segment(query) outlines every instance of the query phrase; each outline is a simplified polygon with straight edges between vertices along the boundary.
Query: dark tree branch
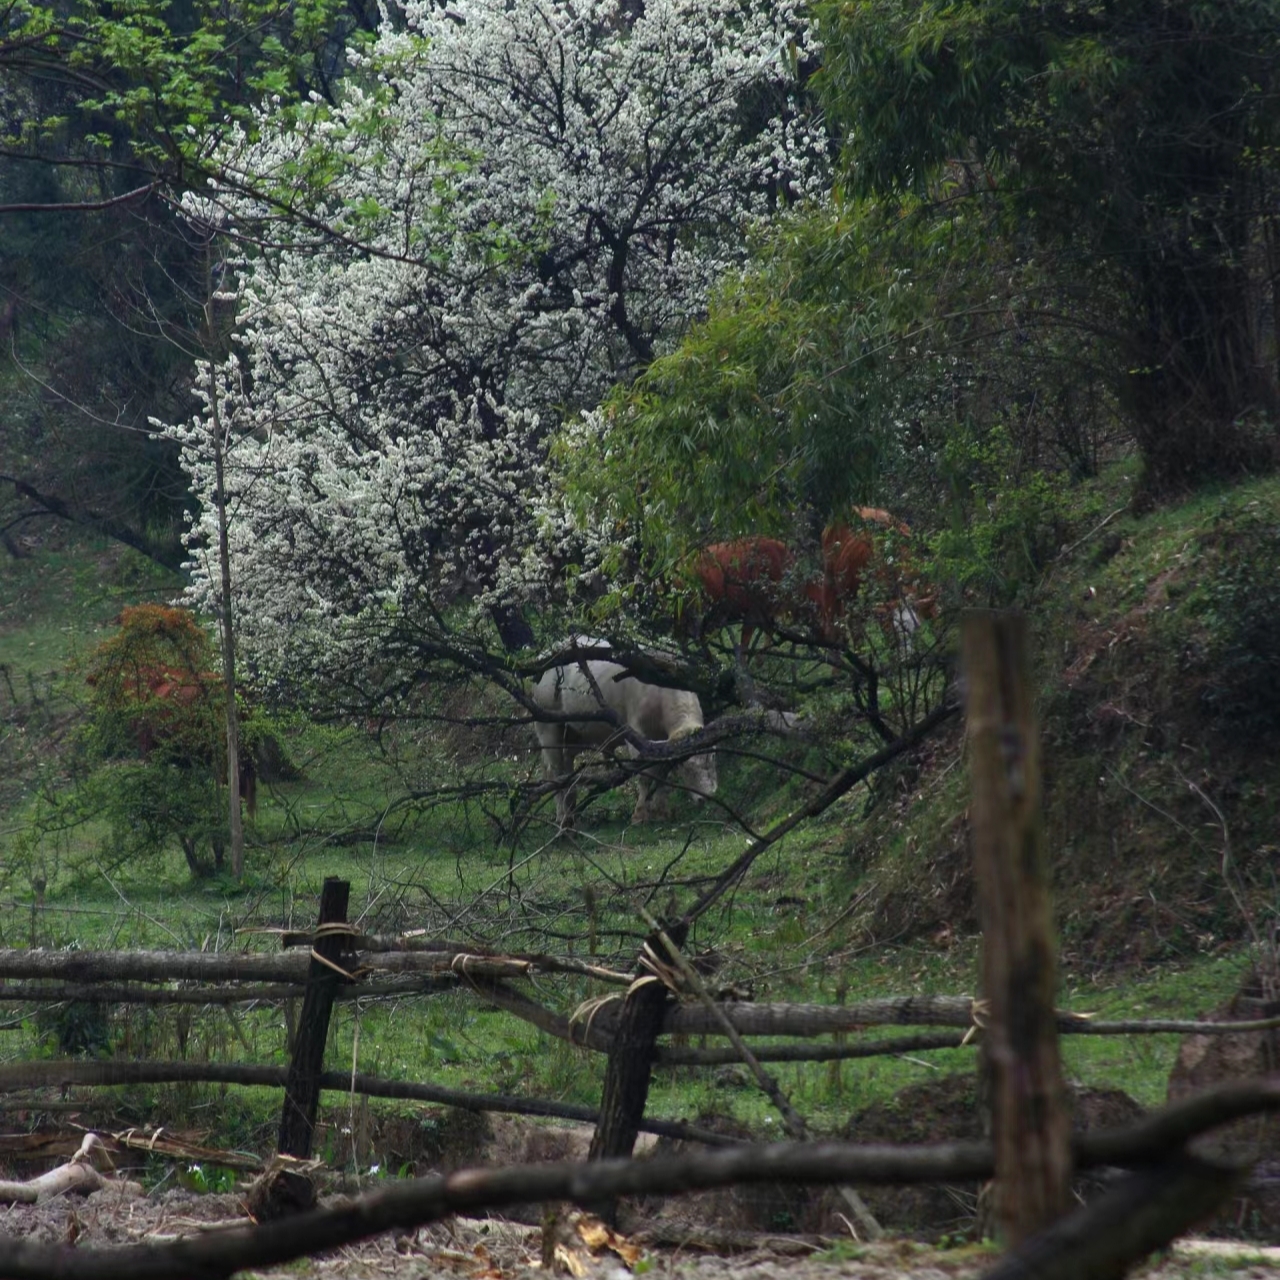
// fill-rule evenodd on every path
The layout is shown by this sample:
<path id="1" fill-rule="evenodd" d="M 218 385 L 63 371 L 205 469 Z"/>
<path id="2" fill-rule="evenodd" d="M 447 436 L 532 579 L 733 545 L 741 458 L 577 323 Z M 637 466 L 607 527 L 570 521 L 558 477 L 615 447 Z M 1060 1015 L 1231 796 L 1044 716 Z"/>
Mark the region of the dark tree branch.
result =
<path id="1" fill-rule="evenodd" d="M 1087 1276 L 1094 1280 L 1122 1280 L 1132 1264 L 1161 1248 L 1224 1203 L 1242 1179 L 1244 1172 L 1182 1155 L 1127 1176 L 1096 1201 L 1066 1215 L 1012 1251 L 984 1275 L 983 1280 L 1069 1280 Z"/>
<path id="2" fill-rule="evenodd" d="M 821 813 L 856 784 L 916 745 L 941 724 L 958 713 L 960 707 L 954 702 L 946 701 L 931 712 L 899 738 L 871 756 L 837 774 L 819 795 L 773 828 L 756 839 L 718 878 L 715 884 L 702 895 L 685 913 L 684 920 L 690 924 L 704 913 L 731 887 L 739 881 L 756 859 L 783 836 L 800 824 Z"/>
<path id="3" fill-rule="evenodd" d="M 0 474 L 0 482 L 12 483 L 18 495 L 38 504 L 44 511 L 51 515 L 127 545 L 166 569 L 179 570 L 187 556 L 180 544 L 172 546 L 157 542 L 127 524 L 85 508 L 77 508 L 59 496 L 40 491 L 28 482 L 12 475 Z"/>
<path id="4" fill-rule="evenodd" d="M 240 1270 L 269 1267 L 394 1229 L 412 1229 L 456 1213 L 556 1200 L 588 1203 L 625 1195 L 672 1194 L 735 1184 L 785 1181 L 810 1184 L 861 1182 L 892 1184 L 977 1181 L 991 1177 L 994 1159 L 989 1142 L 965 1142 L 916 1147 L 864 1146 L 840 1142 L 751 1145 L 682 1157 L 474 1169 L 409 1181 L 342 1205 L 259 1227 L 245 1227 L 164 1245 L 70 1252 L 63 1247 L 0 1238 L 0 1273 L 9 1280 L 165 1280 L 178 1275 L 220 1280 Z M 1175 1153 L 1194 1134 L 1250 1113 L 1280 1109 L 1280 1080 L 1268 1079 L 1217 1089 L 1171 1107 L 1125 1129 L 1073 1138 L 1076 1167 L 1107 1165 L 1154 1165 L 1154 1176 L 1122 1187 L 1124 1211 L 1117 1216 L 1111 1196 L 1093 1220 L 1141 1219 L 1145 1224 L 1131 1233 L 1137 1247 L 1152 1248 L 1218 1201 L 1206 1188 L 1213 1180 L 1225 1196 L 1237 1174 Z M 992 1273 L 1006 1280 L 1032 1273 L 1026 1269 Z M 1090 1232 L 1057 1225 L 1077 1241 Z M 78 1068 L 144 1064 L 75 1063 Z M 1046 1235 L 1028 1242 L 1028 1249 L 1039 1249 Z M 1059 1274 L 1100 1274 L 1079 1268 Z"/>
<path id="5" fill-rule="evenodd" d="M 16 1064 L 0 1069 L 0 1092 L 46 1087 L 60 1088 L 169 1083 L 222 1083 L 250 1087 L 284 1088 L 288 1074 L 287 1067 L 217 1063 L 117 1061 L 45 1061 Z M 339 1093 L 417 1101 L 474 1111 L 545 1116 L 591 1123 L 598 1121 L 599 1110 L 581 1105 L 503 1095 L 478 1094 L 418 1083 L 388 1080 L 360 1073 L 324 1072 L 319 1076 L 322 1089 Z M 684 1122 L 649 1119 L 642 1122 L 639 1129 L 664 1136 L 716 1146 L 737 1145 L 736 1140 Z"/>
<path id="6" fill-rule="evenodd" d="M 73 213 L 102 211 L 110 208 L 144 199 L 157 191 L 160 186 L 159 182 L 151 182 L 118 196 L 98 201 L 85 202 L 21 203 L 0 204 L 0 215 L 19 213 Z"/>

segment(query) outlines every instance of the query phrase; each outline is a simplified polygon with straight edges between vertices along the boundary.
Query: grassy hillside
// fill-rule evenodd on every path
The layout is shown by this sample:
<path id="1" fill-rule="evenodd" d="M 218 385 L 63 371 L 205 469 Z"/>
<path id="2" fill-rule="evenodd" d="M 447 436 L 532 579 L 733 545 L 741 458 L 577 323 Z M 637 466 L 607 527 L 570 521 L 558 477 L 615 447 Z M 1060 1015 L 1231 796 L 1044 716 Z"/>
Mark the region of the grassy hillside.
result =
<path id="1" fill-rule="evenodd" d="M 372 931 L 412 927 L 514 947 L 568 948 L 593 911 L 599 959 L 629 969 L 644 928 L 629 903 L 664 900 L 674 882 L 699 883 L 742 850 L 742 836 L 710 812 L 683 809 L 679 824 L 629 828 L 624 795 L 599 805 L 583 840 L 552 842 L 544 825 L 515 830 L 501 804 L 415 799 L 448 762 L 488 776 L 531 776 L 533 743 L 522 733 L 479 739 L 404 726 L 375 738 L 362 727 L 286 723 L 281 730 L 301 776 L 267 786 L 251 836 L 246 883 L 191 882 L 178 850 L 137 866 L 107 856 L 103 823 L 48 824 L 47 798 L 75 788 L 74 745 L 83 690 L 73 666 L 123 604 L 166 597 L 175 587 L 133 556 L 102 545 L 64 543 L 0 565 L 0 744 L 5 780 L 0 799 L 0 945 L 227 947 L 239 929 L 309 924 L 324 875 L 351 879 L 353 912 Z M 1031 603 L 1040 657 L 1048 823 L 1063 944 L 1063 1005 L 1111 1016 L 1192 1015 L 1218 1004 L 1240 984 L 1251 934 L 1267 931 L 1274 915 L 1275 737 L 1280 731 L 1280 688 L 1268 612 L 1280 559 L 1280 484 L 1262 482 L 1136 516 L 1120 475 L 1080 493 L 1077 515 Z M 699 925 L 691 946 L 717 954 L 716 983 L 749 987 L 757 999 L 831 1000 L 976 989 L 977 939 L 966 840 L 966 769 L 959 729 L 951 729 L 866 792 L 855 794 L 763 857 L 741 889 Z M 457 995 L 394 1009 L 343 1007 L 329 1052 L 332 1065 L 467 1087 L 597 1101 L 602 1062 Z M 277 1008 L 200 1016 L 119 1011 L 95 1022 L 80 1008 L 15 1009 L 0 1050 L 6 1058 L 78 1050 L 281 1062 L 285 1021 Z M 973 1063 L 968 1051 L 780 1069 L 784 1086 L 819 1128 L 837 1129 L 851 1113 L 906 1086 Z M 1177 1039 L 1105 1040 L 1078 1037 L 1064 1048 L 1070 1072 L 1085 1083 L 1123 1087 L 1146 1105 L 1161 1100 Z M 765 1127 L 768 1105 L 734 1071 L 668 1073 L 655 1086 L 654 1113 L 689 1116 L 710 1110 Z M 157 1114 L 199 1103 L 201 1123 L 224 1140 L 270 1134 L 274 1102 L 247 1095 L 217 1107 L 201 1092 L 154 1089 L 123 1095 L 122 1113 Z M 767 793 L 770 778 L 755 761 L 724 761 L 726 794 Z M 547 1003 L 565 1011 L 598 992 L 585 982 L 559 982 L 541 992 Z M 240 934 L 236 945 L 272 947 L 271 935 Z M 587 900 L 584 883 L 610 886 Z"/>
<path id="2" fill-rule="evenodd" d="M 1086 976 L 1230 952 L 1275 921 L 1278 786 L 1275 749 L 1280 739 L 1280 637 L 1274 625 L 1280 578 L 1280 488 L 1273 479 L 1201 494 L 1186 503 L 1135 514 L 1127 506 L 1127 483 L 1118 475 L 1089 491 L 1087 509 L 1029 600 L 1039 671 L 1048 833 L 1066 971 Z M 906 798 L 884 809 L 863 834 L 867 874 L 877 887 L 863 915 L 864 928 L 880 937 L 907 936 L 945 941 L 976 924 L 967 857 L 967 787 L 959 728 L 931 746 Z"/>

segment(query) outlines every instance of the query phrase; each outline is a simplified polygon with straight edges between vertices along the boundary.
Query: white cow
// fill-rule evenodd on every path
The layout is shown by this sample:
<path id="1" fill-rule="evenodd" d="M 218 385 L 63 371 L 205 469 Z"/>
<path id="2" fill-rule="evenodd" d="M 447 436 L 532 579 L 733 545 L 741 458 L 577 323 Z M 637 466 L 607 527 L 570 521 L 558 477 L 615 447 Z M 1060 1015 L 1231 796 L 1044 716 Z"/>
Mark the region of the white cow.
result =
<path id="1" fill-rule="evenodd" d="M 568 715 L 588 715 L 605 709 L 614 713 L 618 721 L 649 740 L 675 742 L 704 728 L 703 712 L 696 693 L 644 683 L 613 661 L 594 659 L 580 663 L 572 662 L 545 671 L 532 688 L 533 699 L 540 709 Z M 591 747 L 608 753 L 619 749 L 632 758 L 636 753 L 615 724 L 603 719 L 533 723 L 540 745 L 544 772 L 552 780 L 571 778 L 576 756 Z M 632 821 L 641 822 L 664 815 L 669 786 L 662 781 L 673 766 L 658 763 L 638 775 L 639 796 Z M 708 753 L 688 758 L 675 768 L 695 800 L 701 800 L 717 791 L 715 755 Z M 557 793 L 557 819 L 562 828 L 572 825 L 574 804 L 570 786 Z M 605 647 L 601 642 L 582 640 L 584 645 Z"/>

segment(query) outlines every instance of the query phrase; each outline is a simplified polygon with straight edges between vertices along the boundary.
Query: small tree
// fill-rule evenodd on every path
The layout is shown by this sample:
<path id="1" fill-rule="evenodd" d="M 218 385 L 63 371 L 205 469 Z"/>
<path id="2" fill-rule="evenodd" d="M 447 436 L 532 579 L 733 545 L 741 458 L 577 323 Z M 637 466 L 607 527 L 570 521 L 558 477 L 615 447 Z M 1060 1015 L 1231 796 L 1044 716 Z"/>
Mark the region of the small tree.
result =
<path id="1" fill-rule="evenodd" d="M 221 681 L 212 644 L 189 610 L 145 604 L 122 611 L 120 632 L 99 645 L 91 657 L 87 677 L 91 690 L 90 754 L 109 764 L 109 774 L 98 779 L 112 829 L 111 844 L 120 855 L 129 857 L 158 852 L 172 835 L 179 839 L 192 875 L 205 876 L 211 869 L 199 853 L 206 840 L 212 849 L 213 870 L 221 870 L 225 845 L 226 740 Z"/>

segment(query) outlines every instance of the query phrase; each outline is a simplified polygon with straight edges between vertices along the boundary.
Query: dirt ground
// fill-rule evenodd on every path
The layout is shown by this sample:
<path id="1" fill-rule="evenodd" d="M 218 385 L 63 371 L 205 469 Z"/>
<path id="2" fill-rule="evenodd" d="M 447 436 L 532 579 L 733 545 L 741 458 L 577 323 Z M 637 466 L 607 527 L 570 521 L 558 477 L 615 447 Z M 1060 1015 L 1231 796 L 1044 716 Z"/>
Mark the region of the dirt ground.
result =
<path id="1" fill-rule="evenodd" d="M 943 1250 L 898 1238 L 867 1247 L 848 1239 L 827 1241 L 827 1248 L 797 1255 L 794 1241 L 758 1236 L 755 1249 L 725 1255 L 683 1248 L 643 1248 L 633 1271 L 608 1249 L 593 1255 L 582 1241 L 572 1252 L 573 1273 L 583 1280 L 623 1280 L 631 1274 L 686 1280 L 888 1280 L 893 1277 L 915 1280 L 963 1280 L 981 1275 L 996 1257 L 988 1247 Z M 412 1232 L 387 1234 L 310 1260 L 251 1275 L 294 1280 L 369 1280 L 393 1276 L 400 1280 L 531 1280 L 541 1273 L 541 1228 L 498 1219 L 454 1219 Z M 151 1196 L 108 1189 L 84 1198 L 61 1197 L 39 1205 L 16 1205 L 0 1211 L 0 1233 L 52 1243 L 72 1243 L 78 1248 L 102 1248 L 135 1243 L 161 1243 L 246 1220 L 239 1196 L 170 1191 Z M 1153 1280 L 1172 1280 L 1209 1274 L 1280 1280 L 1280 1249 L 1186 1240 L 1169 1255 L 1135 1273 Z"/>

